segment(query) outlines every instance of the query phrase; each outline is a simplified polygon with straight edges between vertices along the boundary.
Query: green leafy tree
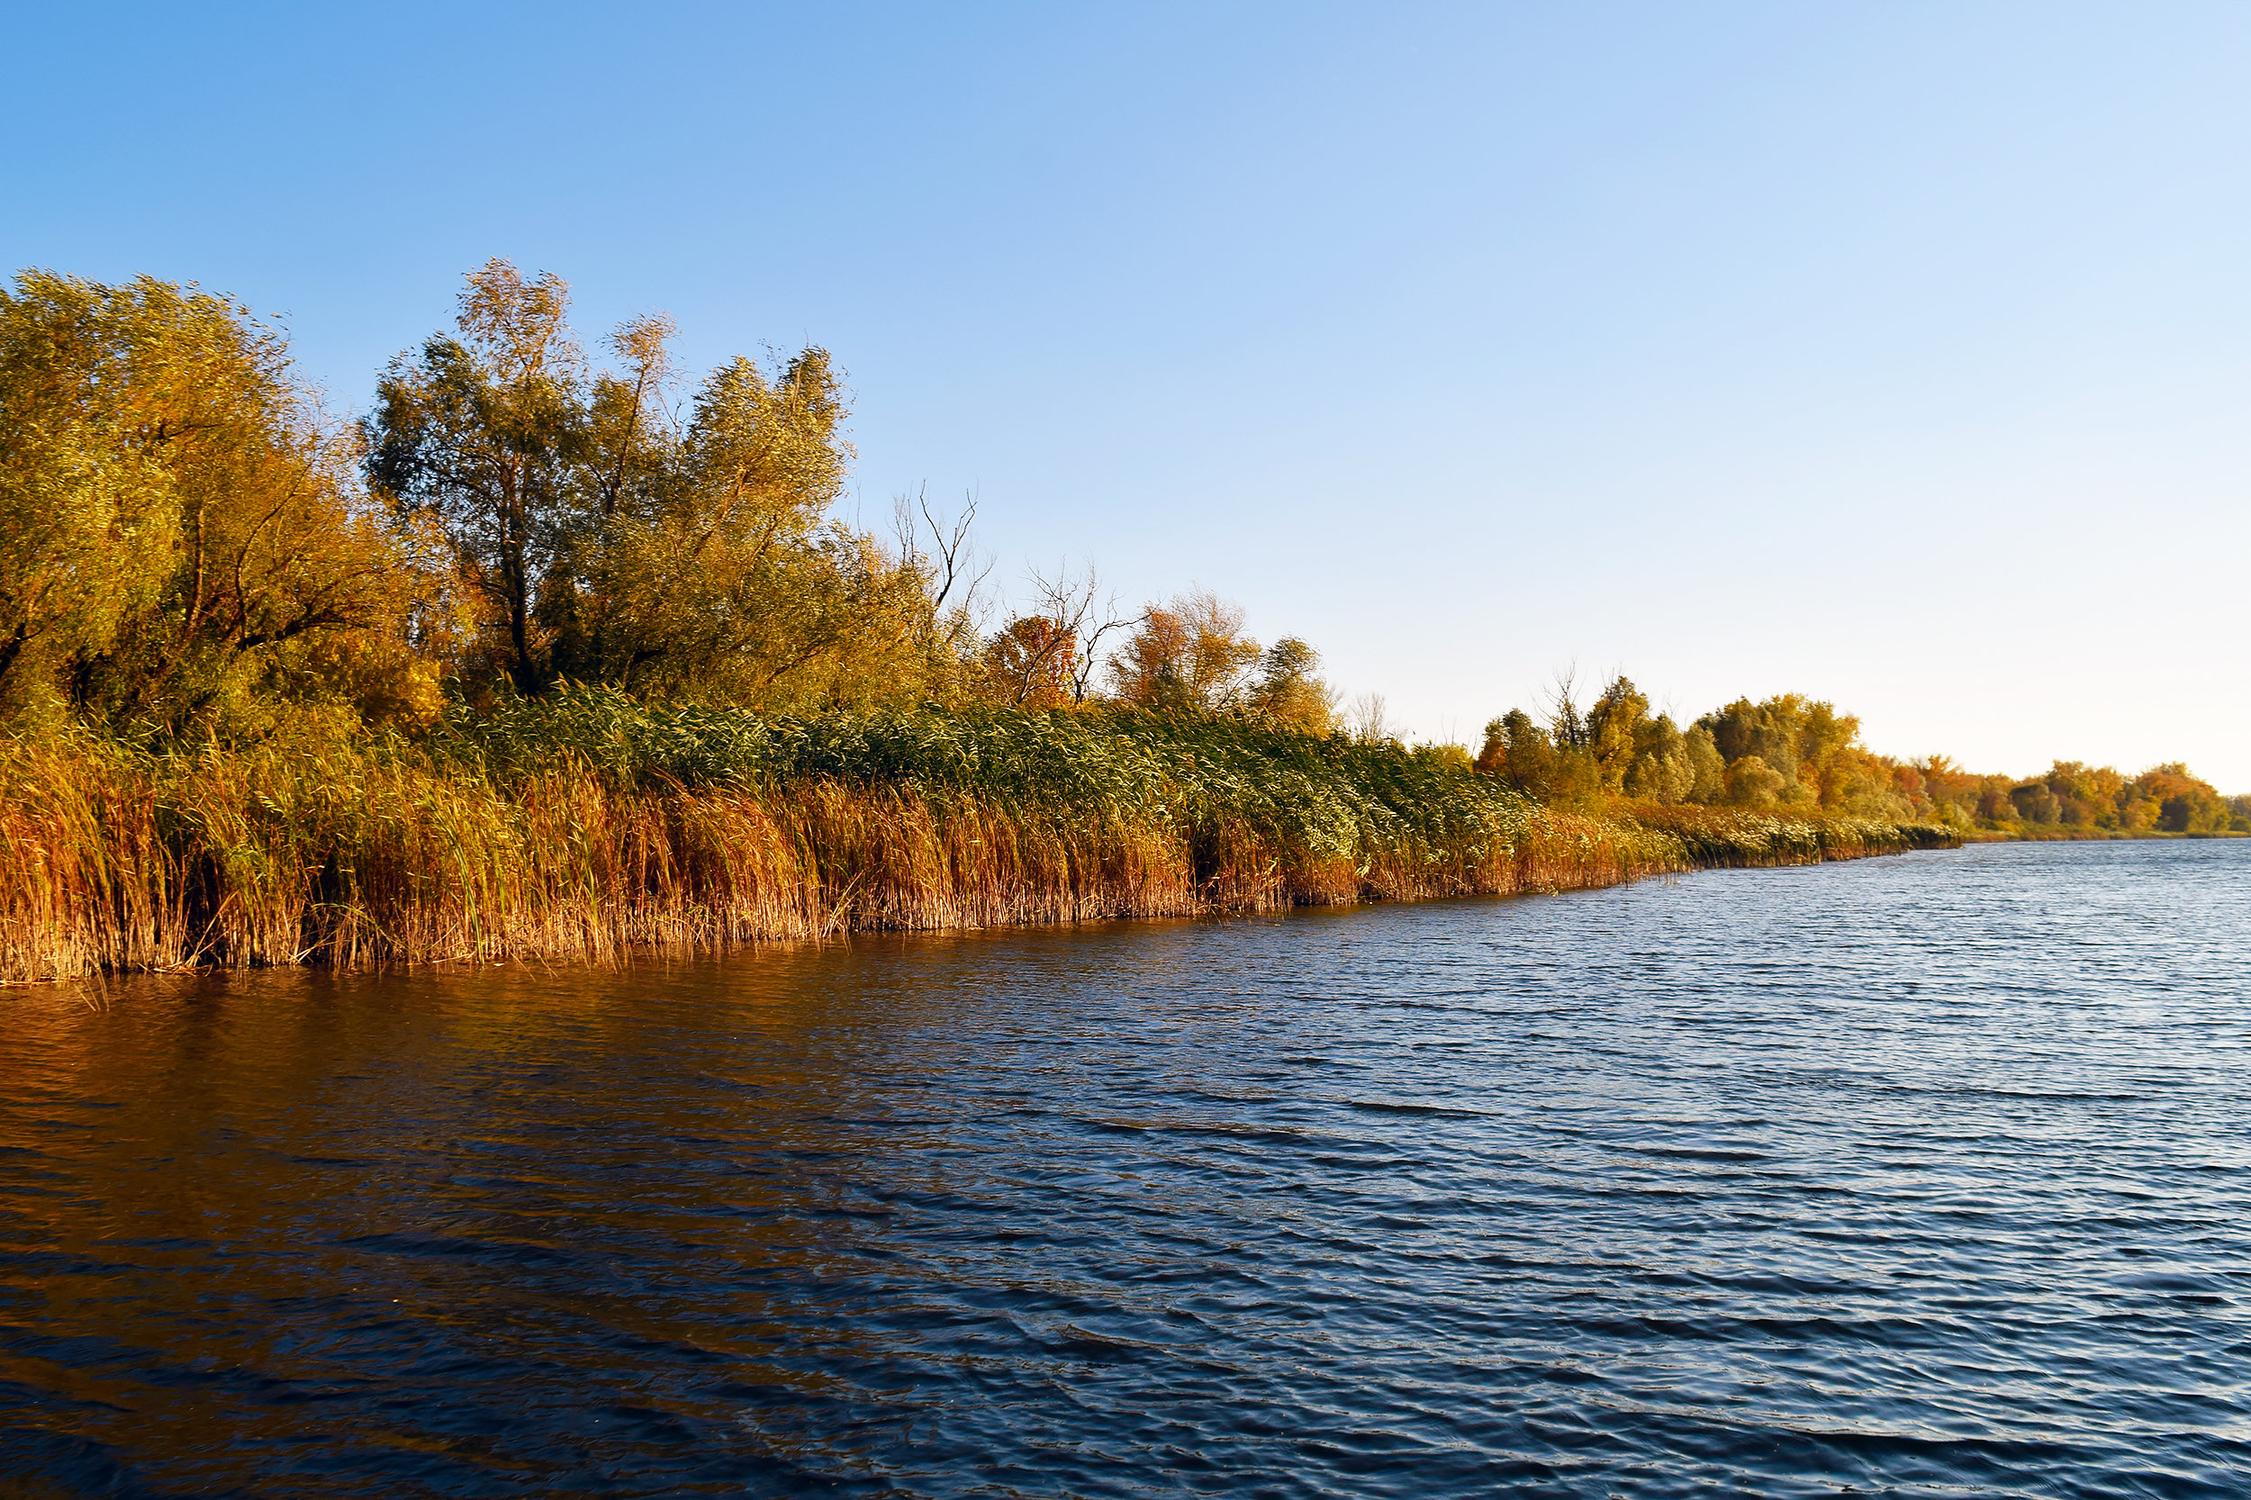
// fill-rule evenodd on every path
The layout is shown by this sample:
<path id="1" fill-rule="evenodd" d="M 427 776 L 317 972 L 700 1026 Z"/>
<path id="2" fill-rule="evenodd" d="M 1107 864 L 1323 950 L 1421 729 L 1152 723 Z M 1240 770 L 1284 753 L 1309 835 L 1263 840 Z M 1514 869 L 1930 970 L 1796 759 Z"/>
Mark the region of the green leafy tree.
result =
<path id="1" fill-rule="evenodd" d="M 389 367 L 367 428 L 369 477 L 407 519 L 427 522 L 446 538 L 479 627 L 459 666 L 470 687 L 497 681 L 532 695 L 565 678 L 613 685 L 646 697 L 797 709 L 950 696 L 972 676 L 977 639 L 964 605 L 966 522 L 926 547 L 905 531 L 894 547 L 833 520 L 852 452 L 842 433 L 847 403 L 827 352 L 811 347 L 771 367 L 732 358 L 699 382 L 683 420 L 672 405 L 671 323 L 658 317 L 631 320 L 608 339 L 609 367 L 592 368 L 568 326 L 568 288 L 552 274 L 529 278 L 498 259 L 468 277 L 453 330 Z"/>
<path id="2" fill-rule="evenodd" d="M 1636 733 L 1634 760 L 1627 773 L 1623 789 L 1631 796 L 1666 803 L 1679 803 L 1688 799 L 1696 785 L 1696 769 L 1684 736 L 1669 714 L 1643 720 Z"/>
<path id="3" fill-rule="evenodd" d="M 1749 754 L 1729 762 L 1724 773 L 1724 796 L 1729 805 L 1756 811 L 1772 810 L 1781 804 L 1790 784 L 1788 779 L 1771 767 L 1758 754 Z"/>
<path id="4" fill-rule="evenodd" d="M 551 638 L 534 623 L 534 605 L 550 572 L 573 545 L 571 516 L 589 453 L 585 360 L 566 327 L 567 287 L 551 274 L 527 280 L 507 261 L 494 260 L 470 275 L 458 303 L 455 333 L 433 335 L 413 357 L 400 356 L 379 381 L 375 413 L 367 424 L 368 474 L 409 519 L 432 521 L 443 531 L 475 603 L 486 654 L 521 693 L 536 693 L 552 681 Z"/>
<path id="5" fill-rule="evenodd" d="M 843 688 L 840 656 L 856 644 L 900 646 L 911 632 L 918 587 L 905 568 L 868 538 L 828 522 L 826 514 L 842 490 L 847 454 L 840 437 L 844 402 L 825 352 L 807 349 L 770 376 L 747 358 L 731 361 L 709 376 L 697 394 L 687 429 L 665 464 L 645 463 L 649 479 L 616 508 L 588 517 L 574 613 L 581 621 L 583 672 L 647 694 L 757 703 L 822 700 Z"/>
<path id="6" fill-rule="evenodd" d="M 1689 772 L 1689 785 L 1685 798 L 1698 803 L 1715 804 L 1724 801 L 1726 794 L 1724 777 L 1726 764 L 1710 728 L 1700 723 L 1691 727 L 1683 736 L 1683 749 Z"/>
<path id="7" fill-rule="evenodd" d="M 2009 793 L 2009 800 L 2019 820 L 2029 824 L 2045 826 L 2058 822 L 2059 800 L 2044 782 L 2032 781 L 2013 787 Z"/>

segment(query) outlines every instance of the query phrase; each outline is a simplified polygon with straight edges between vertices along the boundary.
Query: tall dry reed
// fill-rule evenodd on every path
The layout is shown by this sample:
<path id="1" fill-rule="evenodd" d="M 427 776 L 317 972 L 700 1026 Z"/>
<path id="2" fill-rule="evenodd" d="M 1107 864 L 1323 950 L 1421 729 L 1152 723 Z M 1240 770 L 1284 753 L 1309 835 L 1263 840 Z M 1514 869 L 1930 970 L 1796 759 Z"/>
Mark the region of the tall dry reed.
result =
<path id="1" fill-rule="evenodd" d="M 904 715 L 878 719 L 776 720 L 692 710 L 647 711 L 602 694 L 569 694 L 453 726 L 424 742 L 309 740 L 223 750 L 148 752 L 81 734 L 0 742 L 0 981 L 192 967 L 536 958 L 611 961 L 636 948 L 704 948 L 868 929 L 918 929 L 1277 909 L 1293 905 L 1585 888 L 1705 864 L 1782 863 L 1907 847 L 1937 831 L 1648 811 L 1603 820 L 1546 810 L 1429 752 L 1292 735 L 1234 724 L 1095 714 Z"/>

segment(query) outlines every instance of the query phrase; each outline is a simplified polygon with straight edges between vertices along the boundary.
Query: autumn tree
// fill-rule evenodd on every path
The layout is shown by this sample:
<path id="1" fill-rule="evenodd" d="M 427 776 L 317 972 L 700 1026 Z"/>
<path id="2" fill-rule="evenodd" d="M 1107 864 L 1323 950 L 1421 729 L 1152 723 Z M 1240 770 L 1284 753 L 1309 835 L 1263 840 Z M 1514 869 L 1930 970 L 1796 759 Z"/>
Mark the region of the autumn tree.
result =
<path id="1" fill-rule="evenodd" d="M 2227 827 L 2229 810 L 2215 788 L 2190 773 L 2185 765 L 2177 762 L 2158 765 L 2134 778 L 2127 786 L 2123 795 L 2138 807 L 2157 809 L 2149 824 L 2162 833 L 2217 832 Z"/>
<path id="2" fill-rule="evenodd" d="M 1240 706 L 1247 687 L 1249 670 L 1262 656 L 1261 646 L 1245 632 L 1243 611 L 1207 590 L 1192 590 L 1163 605 L 1148 608 L 1110 666 L 1118 698 L 1127 703 L 1163 711 L 1219 712 Z"/>
<path id="3" fill-rule="evenodd" d="M 435 676 L 415 646 L 444 631 L 439 582 L 415 536 L 395 530 L 358 488 L 354 435 L 329 423 L 290 373 L 283 339 L 223 298 L 145 278 L 121 287 L 28 271 L 0 299 L 0 678 L 0 695 L 21 714 L 71 709 L 85 716 L 175 730 L 194 723 L 236 732 L 255 729 L 278 703 L 334 702 L 373 717 L 428 714 L 435 706 Z"/>
<path id="4" fill-rule="evenodd" d="M 1075 571 L 1066 564 L 1051 573 L 1035 569 L 1029 574 L 1040 614 L 1074 644 L 1074 661 L 1068 684 L 1072 704 L 1085 704 L 1094 694 L 1099 674 L 1114 644 L 1142 623 L 1144 616 L 1123 611 L 1114 592 L 1106 592 L 1095 569 L 1090 565 Z"/>
<path id="5" fill-rule="evenodd" d="M 1622 674 L 1603 691 L 1585 717 L 1586 747 L 1593 758 L 1598 786 L 1612 793 L 1622 792 L 1639 750 L 1639 741 L 1651 707 L 1646 696 Z"/>
<path id="6" fill-rule="evenodd" d="M 980 659 L 984 697 L 1009 706 L 1058 707 L 1083 705 L 1093 696 L 1108 645 L 1144 623 L 1145 617 L 1123 615 L 1114 594 L 1106 595 L 1094 568 L 1074 569 L 1066 564 L 1053 571 L 1030 570 L 1031 609 L 1014 617 L 984 643 Z"/>
<path id="7" fill-rule="evenodd" d="M 1615 678 L 1585 712 L 1577 706 L 1572 674 L 1566 672 L 1553 685 L 1545 726 L 1515 713 L 1490 725 L 1480 766 L 1494 772 L 1513 759 L 1519 785 L 1540 787 L 1539 796 L 1566 803 L 1593 797 L 1774 809 L 1818 806 L 1888 817 L 1915 816 L 1919 805 L 1900 791 L 1896 765 L 1860 746 L 1858 721 L 1824 703 L 1789 693 L 1759 702 L 1739 698 L 1682 729 L 1669 714 L 1652 713 L 1649 698 L 1626 676 Z"/>
<path id="8" fill-rule="evenodd" d="M 1772 810 L 1780 804 L 1793 781 L 1768 764 L 1762 756 L 1754 753 L 1729 761 L 1723 775 L 1725 798 L 1729 805 L 1755 811 Z"/>
<path id="9" fill-rule="evenodd" d="M 1551 800 L 1556 790 L 1555 749 L 1545 730 L 1522 708 L 1514 708 L 1486 724 L 1482 745 L 1473 766 L 1479 773 L 1503 778 L 1516 789 L 1541 800 Z"/>
<path id="10" fill-rule="evenodd" d="M 2106 767 L 2090 767 L 2075 761 L 2056 761 L 2043 779 L 2057 803 L 2057 821 L 2064 826 L 2075 828 L 2113 828 L 2117 826 L 2119 801 L 2127 782 L 2116 770 Z"/>
<path id="11" fill-rule="evenodd" d="M 1067 708 L 1073 701 L 1073 686 L 1077 680 L 1078 654 L 1076 634 L 1045 614 L 1025 614 L 1012 619 L 984 643 L 980 657 L 990 697 L 1006 706 L 1033 709 Z"/>
<path id="12" fill-rule="evenodd" d="M 2054 824 L 2058 819 L 2058 799 L 2044 781 L 2035 780 L 2012 787 L 2008 795 L 2016 816 L 2021 821 L 2037 825 Z"/>

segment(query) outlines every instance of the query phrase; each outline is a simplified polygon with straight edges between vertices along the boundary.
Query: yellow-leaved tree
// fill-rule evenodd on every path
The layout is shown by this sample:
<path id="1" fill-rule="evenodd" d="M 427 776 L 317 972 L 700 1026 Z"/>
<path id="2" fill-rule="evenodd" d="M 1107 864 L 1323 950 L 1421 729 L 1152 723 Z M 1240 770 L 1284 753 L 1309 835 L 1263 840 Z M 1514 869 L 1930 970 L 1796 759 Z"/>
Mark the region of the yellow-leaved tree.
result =
<path id="1" fill-rule="evenodd" d="M 283 340 L 228 300 L 148 278 L 117 286 L 29 270 L 0 295 L 0 610 L 0 699 L 18 722 L 77 716 L 142 731 L 257 732 L 292 705 L 325 704 L 373 719 L 426 717 L 438 707 L 437 674 L 422 646 L 445 629 L 442 581 L 415 534 L 395 528 L 359 487 L 356 434 L 327 420 L 290 372 Z"/>

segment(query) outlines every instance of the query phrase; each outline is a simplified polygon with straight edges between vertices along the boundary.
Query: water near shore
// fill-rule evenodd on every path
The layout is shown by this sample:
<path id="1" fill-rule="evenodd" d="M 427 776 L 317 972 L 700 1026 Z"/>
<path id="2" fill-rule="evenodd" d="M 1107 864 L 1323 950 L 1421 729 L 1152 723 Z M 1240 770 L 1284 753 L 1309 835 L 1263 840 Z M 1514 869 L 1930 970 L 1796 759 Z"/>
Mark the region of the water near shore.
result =
<path id="1" fill-rule="evenodd" d="M 2251 842 L 1984 847 L 1791 870 L 1728 872 L 1550 898 L 838 944 L 615 972 L 269 973 L 10 994 L 0 1041 L 0 1472 L 38 1494 L 1342 1494 L 2235 1495 L 2251 1472 Z"/>

